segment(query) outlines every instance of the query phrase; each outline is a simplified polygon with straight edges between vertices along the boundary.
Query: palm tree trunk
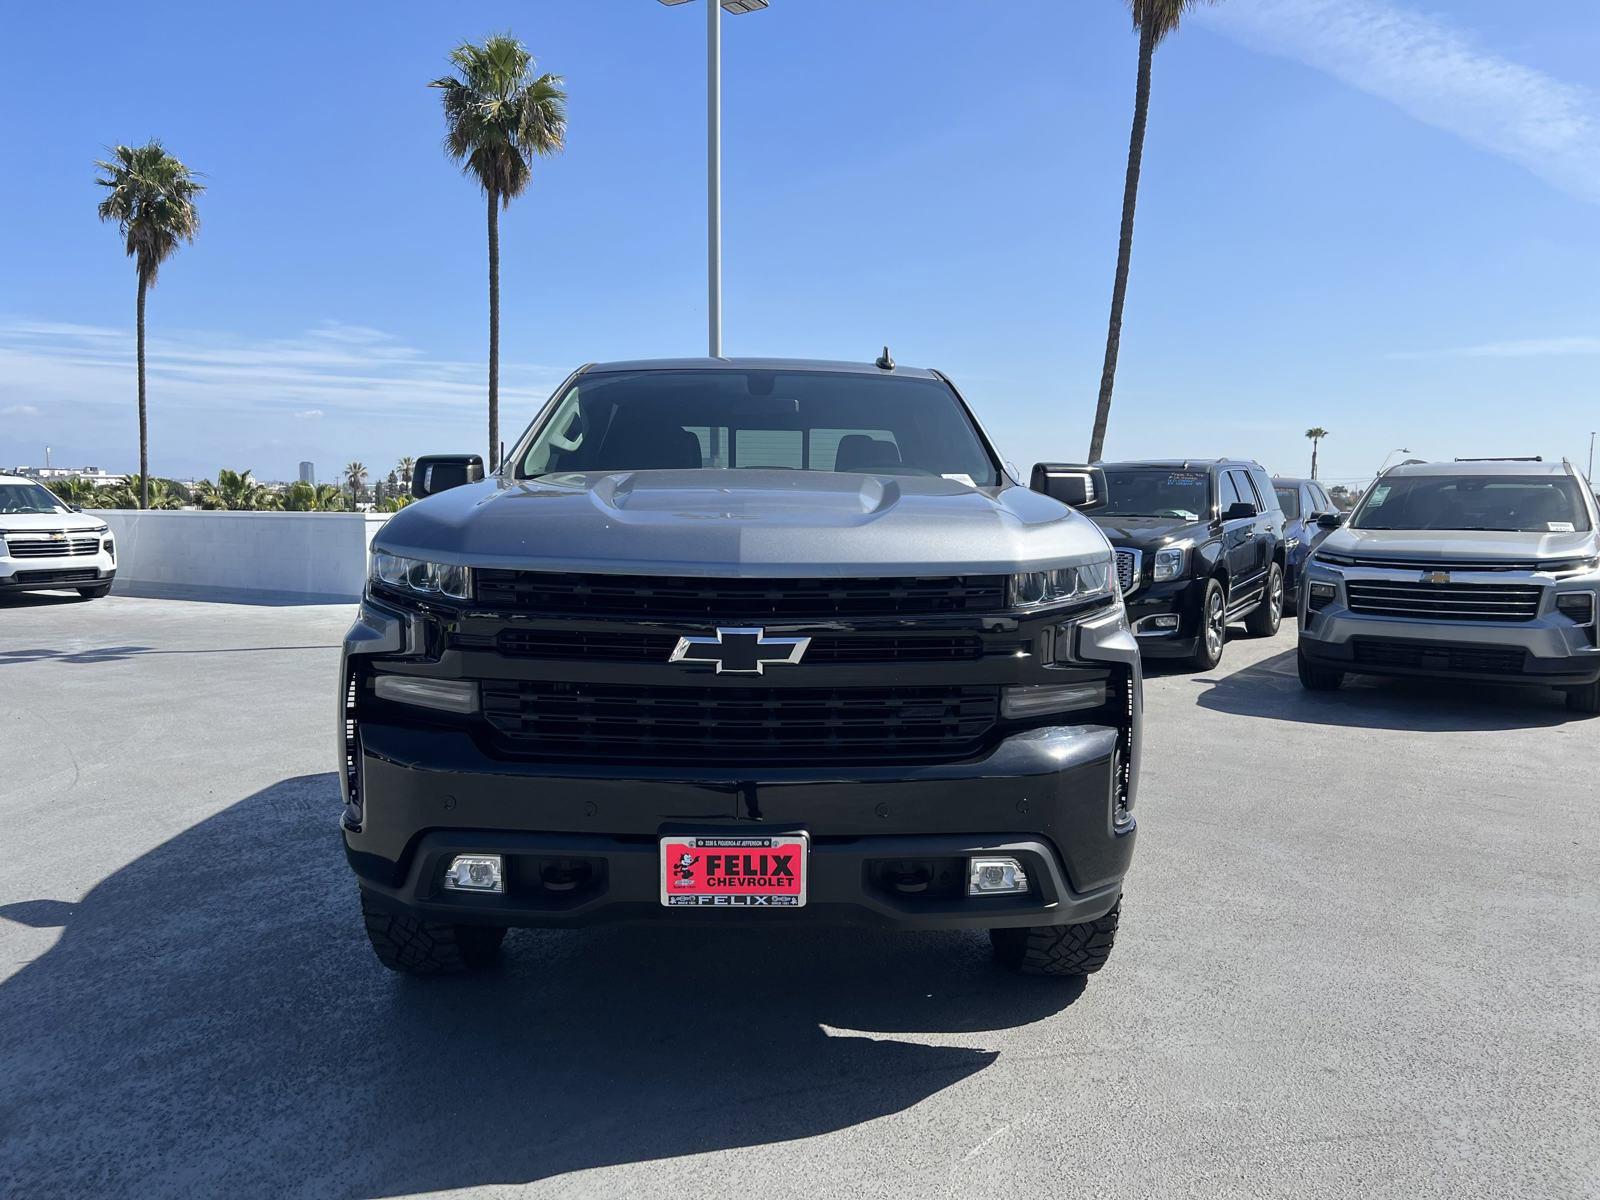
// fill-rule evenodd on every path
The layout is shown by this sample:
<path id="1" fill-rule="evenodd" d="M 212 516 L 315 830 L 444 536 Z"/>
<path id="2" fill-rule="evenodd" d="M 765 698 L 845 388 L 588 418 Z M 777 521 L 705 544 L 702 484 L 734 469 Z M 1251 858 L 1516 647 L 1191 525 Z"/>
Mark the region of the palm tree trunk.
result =
<path id="1" fill-rule="evenodd" d="M 499 265 L 498 194 L 492 187 L 487 193 L 488 210 L 487 215 L 489 266 L 489 303 L 490 325 L 488 391 L 489 454 L 490 472 L 498 470 L 498 380 L 499 336 Z"/>
<path id="2" fill-rule="evenodd" d="M 1116 273 L 1103 371 L 1088 458 L 1090 462 L 1098 461 L 1102 456 L 1114 385 L 1129 272 L 1135 213 L 1150 95 L 1152 61 L 1157 39 L 1152 21 L 1147 19 L 1141 28 L 1135 109 L 1130 141 Z"/>
<path id="3" fill-rule="evenodd" d="M 1311 478 L 1315 480 L 1317 476 L 1318 458 L 1318 440 L 1313 438 L 1313 454 L 1311 462 Z"/>
<path id="4" fill-rule="evenodd" d="M 140 488 L 139 504 L 141 509 L 149 509 L 149 482 L 146 383 L 146 298 L 148 282 L 145 272 L 140 269 L 138 279 L 136 333 L 137 386 Z"/>

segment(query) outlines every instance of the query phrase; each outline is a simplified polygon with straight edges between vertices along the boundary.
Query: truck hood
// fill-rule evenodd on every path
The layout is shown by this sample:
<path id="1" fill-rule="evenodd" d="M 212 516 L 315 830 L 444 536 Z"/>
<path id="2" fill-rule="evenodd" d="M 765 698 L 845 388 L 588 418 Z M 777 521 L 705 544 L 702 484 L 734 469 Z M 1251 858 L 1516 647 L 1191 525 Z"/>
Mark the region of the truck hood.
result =
<path id="1" fill-rule="evenodd" d="M 1209 522 L 1204 521 L 1190 522 L 1168 517 L 1147 517 L 1112 515 L 1095 515 L 1094 520 L 1113 546 L 1134 548 L 1147 551 L 1178 542 L 1194 542 L 1204 540 L 1208 535 Z"/>
<path id="2" fill-rule="evenodd" d="M 870 574 L 1004 573 L 1106 554 L 1107 541 L 1089 520 L 1054 500 L 1014 484 L 985 489 L 943 478 L 766 470 L 705 469 L 557 475 L 519 481 L 492 479 L 448 491 L 402 509 L 382 527 L 373 544 L 389 552 L 464 565 L 552 570 L 746 577 L 859 576 Z"/>
<path id="3" fill-rule="evenodd" d="M 1394 557 L 1426 559 L 1451 558 L 1496 562 L 1514 562 L 1581 557 L 1595 554 L 1595 536 L 1593 531 L 1564 533 L 1470 531 L 1362 530 L 1345 527 L 1331 533 L 1319 546 L 1319 550 L 1356 557 Z"/>
<path id="4" fill-rule="evenodd" d="M 106 528 L 106 522 L 97 516 L 76 512 L 38 514 L 0 513 L 0 534 L 9 531 L 23 532 L 57 530 L 78 531 L 100 530 Z"/>

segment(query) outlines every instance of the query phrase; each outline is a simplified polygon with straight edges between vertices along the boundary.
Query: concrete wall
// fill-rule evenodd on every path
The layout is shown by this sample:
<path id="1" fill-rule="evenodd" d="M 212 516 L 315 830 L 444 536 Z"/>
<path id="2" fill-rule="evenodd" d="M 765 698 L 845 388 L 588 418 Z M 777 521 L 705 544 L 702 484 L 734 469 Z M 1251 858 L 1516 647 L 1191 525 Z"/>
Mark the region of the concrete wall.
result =
<path id="1" fill-rule="evenodd" d="M 122 594 L 277 604 L 342 602 L 358 599 L 363 588 L 368 545 L 389 514 L 94 510 L 110 526 L 116 541 L 118 568 L 114 591 Z"/>

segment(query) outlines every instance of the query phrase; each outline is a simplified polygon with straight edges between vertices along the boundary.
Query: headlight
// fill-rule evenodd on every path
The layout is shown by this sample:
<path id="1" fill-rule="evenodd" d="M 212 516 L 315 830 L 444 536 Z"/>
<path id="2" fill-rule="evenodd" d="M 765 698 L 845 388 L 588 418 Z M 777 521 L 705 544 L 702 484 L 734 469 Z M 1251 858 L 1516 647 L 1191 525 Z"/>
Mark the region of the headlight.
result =
<path id="1" fill-rule="evenodd" d="M 1186 548 L 1182 546 L 1173 546 L 1156 550 L 1153 561 L 1152 578 L 1155 583 L 1178 578 L 1183 575 L 1186 556 Z"/>
<path id="2" fill-rule="evenodd" d="M 472 597 L 471 569 L 467 567 L 438 563 L 375 551 L 371 557 L 370 581 L 423 596 L 440 596 L 464 600 Z"/>
<path id="3" fill-rule="evenodd" d="M 1321 548 L 1313 552 L 1310 562 L 1318 565 L 1335 567 L 1356 565 L 1358 560 L 1351 556 L 1335 553 Z"/>
<path id="4" fill-rule="evenodd" d="M 1020 573 L 1010 576 L 1009 599 L 1012 607 L 1033 609 L 1080 603 L 1097 598 L 1109 599 L 1115 594 L 1116 574 L 1110 557 L 1099 561 L 1045 571 Z"/>
<path id="5" fill-rule="evenodd" d="M 1574 558 L 1541 562 L 1536 569 L 1545 573 L 1560 575 L 1571 574 L 1585 574 L 1600 571 L 1600 556 L 1585 558 Z"/>

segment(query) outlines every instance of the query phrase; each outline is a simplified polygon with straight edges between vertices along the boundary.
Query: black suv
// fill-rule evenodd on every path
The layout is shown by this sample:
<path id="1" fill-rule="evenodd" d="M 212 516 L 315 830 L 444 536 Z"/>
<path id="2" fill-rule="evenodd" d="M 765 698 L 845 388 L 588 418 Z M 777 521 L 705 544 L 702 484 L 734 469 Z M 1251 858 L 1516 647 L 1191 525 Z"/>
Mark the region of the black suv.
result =
<path id="1" fill-rule="evenodd" d="M 1211 669 L 1221 661 L 1228 624 L 1242 620 L 1253 635 L 1270 637 L 1279 631 L 1286 578 L 1285 520 L 1267 472 L 1256 462 L 1174 460 L 1105 464 L 1107 503 L 1090 515 L 1112 543 L 1130 622 L 1145 656 L 1183 659 L 1198 671 Z"/>

